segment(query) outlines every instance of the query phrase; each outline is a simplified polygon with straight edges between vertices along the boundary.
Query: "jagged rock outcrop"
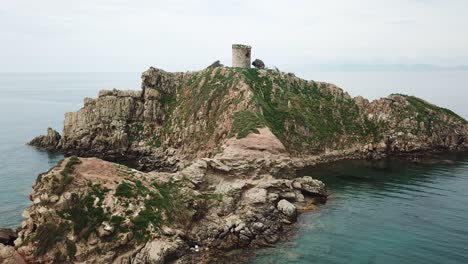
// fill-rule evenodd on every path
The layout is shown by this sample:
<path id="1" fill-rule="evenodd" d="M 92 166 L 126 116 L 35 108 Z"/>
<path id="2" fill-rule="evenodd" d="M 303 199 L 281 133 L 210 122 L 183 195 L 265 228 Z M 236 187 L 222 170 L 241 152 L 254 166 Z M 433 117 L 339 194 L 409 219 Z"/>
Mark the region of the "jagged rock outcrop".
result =
<path id="1" fill-rule="evenodd" d="M 293 180 L 275 178 L 269 175 L 247 179 L 232 177 L 228 181 L 224 173 L 211 169 L 206 161 L 199 160 L 181 171 L 174 173 L 151 172 L 145 173 L 117 164 L 93 158 L 82 158 L 70 157 L 48 172 L 39 176 L 34 186 L 30 198 L 33 203 L 23 214 L 24 218 L 14 252 L 7 251 L 20 256 L 28 263 L 166 263 L 170 260 L 183 259 L 182 263 L 197 263 L 213 251 L 222 251 L 236 248 L 262 246 L 276 242 L 280 237 L 283 229 L 295 220 L 296 208 L 305 208 L 325 198 L 326 193 L 324 184 L 307 176 Z M 289 211 L 294 207 L 294 215 Z"/>
<path id="2" fill-rule="evenodd" d="M 28 145 L 30 145 L 45 149 L 52 151 L 61 149 L 60 143 L 61 137 L 60 133 L 49 127 L 47 130 L 47 134 L 42 136 L 38 136 L 28 143 Z"/>
<path id="3" fill-rule="evenodd" d="M 207 67 L 209 69 L 211 69 L 219 67 L 223 67 L 225 65 L 221 64 L 222 63 L 218 60 L 214 62 Z"/>
<path id="4" fill-rule="evenodd" d="M 156 170 L 174 171 L 187 165 L 196 158 L 212 158 L 217 155 L 222 159 L 223 152 L 234 138 L 242 138 L 251 133 L 258 133 L 260 128 L 266 128 L 285 148 L 277 157 L 293 160 L 292 164 L 311 163 L 307 160 L 325 160 L 330 153 L 335 152 L 335 157 L 380 157 L 391 154 L 433 150 L 462 150 L 467 148 L 467 121 L 448 110 L 438 107 L 412 96 L 396 95 L 370 102 L 362 97 L 353 98 L 341 89 L 332 84 L 304 80 L 290 74 L 269 70 L 210 67 L 199 72 L 171 73 L 152 68 L 142 74 L 142 91 L 103 90 L 97 99 L 86 98 L 83 108 L 76 112 L 66 114 L 63 133 L 59 144 L 56 137 L 49 133 L 47 137 L 34 140 L 31 144 L 63 151 L 70 155 L 95 156 L 110 160 L 124 160 L 133 162 L 137 168 L 145 171 Z"/>
<path id="5" fill-rule="evenodd" d="M 391 152 L 429 151 L 434 149 L 451 150 L 464 149 L 467 145 L 465 138 L 468 134 L 467 124 L 465 120 L 461 118 L 450 110 L 438 107 L 416 97 L 395 94 L 383 99 L 377 100 L 369 104 L 366 110 L 369 120 L 379 124 L 379 134 L 385 144 L 386 151 Z"/>

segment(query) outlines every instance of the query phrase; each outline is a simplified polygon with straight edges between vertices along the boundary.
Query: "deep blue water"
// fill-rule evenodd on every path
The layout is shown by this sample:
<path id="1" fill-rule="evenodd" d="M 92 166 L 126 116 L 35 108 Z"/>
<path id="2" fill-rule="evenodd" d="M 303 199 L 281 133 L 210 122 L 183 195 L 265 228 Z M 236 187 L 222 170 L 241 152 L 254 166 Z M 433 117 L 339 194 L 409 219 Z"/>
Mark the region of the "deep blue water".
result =
<path id="1" fill-rule="evenodd" d="M 126 73 L 52 74 L 0 74 L 0 227 L 17 227 L 21 222 L 21 213 L 30 203 L 28 196 L 30 194 L 32 185 L 38 174 L 47 170 L 63 158 L 61 154 L 52 154 L 24 145 L 35 136 L 45 133 L 48 126 L 62 132 L 64 113 L 78 110 L 82 105 L 83 97 L 96 97 L 98 90 L 116 88 L 139 89 L 140 74 Z"/>
<path id="2" fill-rule="evenodd" d="M 303 173 L 320 179 L 326 183 L 331 194 L 329 201 L 316 212 L 303 214 L 298 218 L 299 226 L 297 234 L 290 240 L 282 243 L 271 249 L 261 250 L 256 257 L 252 259 L 251 264 L 284 263 L 468 263 L 468 155 L 456 156 L 441 157 L 456 162 L 452 165 L 417 165 L 402 161 L 382 161 L 378 162 L 358 161 L 346 161 L 310 170 Z"/>
<path id="3" fill-rule="evenodd" d="M 377 163 L 357 162 L 342 162 L 306 172 L 311 176 L 322 179 L 328 186 L 332 195 L 327 203 L 317 212 L 300 215 L 297 235 L 287 242 L 280 243 L 273 248 L 260 251 L 251 263 L 468 263 L 468 156 L 460 157 L 447 157 L 456 161 L 454 165 L 417 166 L 406 162 Z M 79 110 L 85 97 L 96 97 L 98 90 L 115 88 L 130 89 L 139 89 L 140 73 L 50 74 L 0 74 L 0 227 L 17 227 L 21 222 L 21 213 L 30 203 L 27 197 L 38 174 L 47 170 L 62 159 L 62 155 L 43 152 L 24 145 L 35 136 L 45 133 L 48 125 L 61 132 L 64 112 Z M 428 72 L 427 79 L 433 76 Z"/>

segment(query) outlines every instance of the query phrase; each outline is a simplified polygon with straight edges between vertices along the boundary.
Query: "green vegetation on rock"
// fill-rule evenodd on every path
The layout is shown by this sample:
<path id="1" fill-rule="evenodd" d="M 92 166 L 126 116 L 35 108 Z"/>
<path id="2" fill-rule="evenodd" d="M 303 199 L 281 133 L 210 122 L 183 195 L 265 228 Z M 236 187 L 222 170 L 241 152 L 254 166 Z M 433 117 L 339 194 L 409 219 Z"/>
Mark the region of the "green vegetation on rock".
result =
<path id="1" fill-rule="evenodd" d="M 390 105 L 392 119 L 391 121 L 398 130 L 408 132 L 414 135 L 429 137 L 432 137 L 434 132 L 442 130 L 451 130 L 456 123 L 463 125 L 468 124 L 466 120 L 449 110 L 429 103 L 422 99 L 412 96 L 400 94 L 392 94 L 389 98 L 394 101 Z M 381 124 L 381 132 L 388 130 L 387 124 Z"/>
<path id="2" fill-rule="evenodd" d="M 58 213 L 61 217 L 72 222 L 73 229 L 76 236 L 86 239 L 91 233 L 96 231 L 99 226 L 105 221 L 108 221 L 110 218 L 109 214 L 102 208 L 102 204 L 105 194 L 110 190 L 103 188 L 98 184 L 92 185 L 90 182 L 91 191 L 82 197 L 75 193 L 72 194 L 70 206 L 69 208 L 59 212 Z"/>
<path id="3" fill-rule="evenodd" d="M 73 176 L 71 175 L 74 171 L 74 167 L 79 164 L 81 163 L 81 162 L 78 157 L 74 156 L 71 156 L 61 172 L 60 173 L 61 177 L 58 182 L 58 183 L 55 184 L 55 189 L 54 187 L 53 192 L 58 195 L 59 195 L 63 193 L 65 189 L 65 187 L 73 181 Z"/>
<path id="4" fill-rule="evenodd" d="M 37 256 L 41 256 L 45 254 L 49 251 L 56 246 L 56 244 L 61 242 L 65 239 L 65 235 L 69 228 L 68 224 L 62 223 L 58 225 L 51 223 L 46 223 L 39 226 L 37 230 L 36 234 L 33 239 L 37 244 L 35 254 Z"/>
<path id="5" fill-rule="evenodd" d="M 345 147 L 360 140 L 376 137 L 377 130 L 374 124 L 370 122 L 353 100 L 344 96 L 334 94 L 327 88 L 327 84 L 305 81 L 295 77 L 270 70 L 260 72 L 258 69 L 240 69 L 239 71 L 244 75 L 254 94 L 253 102 L 264 122 L 271 130 L 290 150 L 303 151 L 316 149 L 321 150 L 328 146 Z"/>
<path id="6" fill-rule="evenodd" d="M 238 139 L 246 136 L 251 133 L 259 133 L 258 128 L 264 127 L 263 123 L 257 115 L 251 111 L 241 111 L 234 113 L 233 118 L 233 131 L 237 136 Z"/>
<path id="7" fill-rule="evenodd" d="M 149 143 L 150 146 L 158 148 L 161 147 L 162 143 L 159 137 L 157 136 L 153 136 L 150 142 Z"/>
<path id="8" fill-rule="evenodd" d="M 179 222 L 185 219 L 185 213 L 188 209 L 182 201 L 182 196 L 179 191 L 179 189 L 175 183 L 169 182 L 170 183 L 154 184 L 152 185 L 157 189 L 157 193 L 153 192 L 149 193 L 150 198 L 144 201 L 145 209 L 140 212 L 132 221 L 133 225 L 132 230 L 137 237 L 141 240 L 148 240 L 148 228 L 151 223 L 153 227 L 158 228 L 165 224 L 171 225 Z"/>
<path id="9" fill-rule="evenodd" d="M 67 239 L 66 242 L 67 253 L 68 255 L 69 256 L 73 258 L 76 254 L 77 252 L 77 248 L 74 242 L 71 241 Z"/>
<path id="10" fill-rule="evenodd" d="M 414 96 L 403 95 L 399 95 L 402 96 L 406 98 L 411 105 L 411 106 L 415 108 L 417 114 L 418 113 L 420 117 L 422 115 L 424 119 L 427 119 L 427 115 L 428 116 L 430 111 L 434 112 L 435 113 L 441 113 L 451 118 L 467 123 L 467 121 L 452 111 L 448 109 L 436 106 L 421 99 Z"/>
<path id="11" fill-rule="evenodd" d="M 173 135 L 173 129 L 176 127 L 184 127 L 184 124 L 194 124 L 202 118 L 205 124 L 203 130 L 196 133 L 191 134 L 191 140 L 199 142 L 198 146 L 202 147 L 206 141 L 215 135 L 215 131 L 219 123 L 220 118 L 226 111 L 238 98 L 229 98 L 229 100 L 225 97 L 232 88 L 236 86 L 240 79 L 236 72 L 227 68 L 220 67 L 203 70 L 190 76 L 183 88 L 178 94 L 167 115 L 161 139 Z"/>
<path id="12" fill-rule="evenodd" d="M 123 182 L 117 186 L 115 195 L 119 197 L 123 197 L 130 198 L 134 197 L 135 194 L 134 193 L 133 188 L 129 183 Z"/>

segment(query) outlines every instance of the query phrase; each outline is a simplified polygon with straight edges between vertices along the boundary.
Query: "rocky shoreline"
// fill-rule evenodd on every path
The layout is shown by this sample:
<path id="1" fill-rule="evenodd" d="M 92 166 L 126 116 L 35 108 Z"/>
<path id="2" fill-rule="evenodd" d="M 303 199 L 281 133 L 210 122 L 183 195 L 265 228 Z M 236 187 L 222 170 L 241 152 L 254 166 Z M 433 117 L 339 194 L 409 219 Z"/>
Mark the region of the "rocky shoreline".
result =
<path id="1" fill-rule="evenodd" d="M 60 263 L 225 263 L 225 255 L 242 248 L 252 249 L 271 246 L 292 230 L 298 214 L 326 201 L 327 195 L 325 184 L 308 176 L 297 177 L 296 170 L 345 159 L 378 159 L 403 155 L 418 163 L 417 156 L 440 151 L 467 151 L 468 122 L 456 114 L 412 96 L 394 95 L 371 102 L 361 97 L 352 97 L 332 84 L 303 80 L 291 74 L 265 69 L 240 69 L 215 65 L 199 72 L 171 73 L 152 68 L 142 74 L 142 91 L 102 90 L 96 99 L 86 98 L 82 109 L 65 115 L 63 134 L 48 128 L 47 135 L 34 138 L 29 145 L 64 153 L 69 157 L 47 172 L 39 175 L 30 197 L 32 204 L 23 214 L 24 220 L 13 245 L 0 245 L 0 262 L 10 263 Z M 111 161 L 131 161 L 134 169 Z"/>
<path id="2" fill-rule="evenodd" d="M 307 176 L 292 180 L 275 179 L 270 176 L 259 176 L 250 180 L 239 179 L 225 180 L 226 175 L 202 160 L 177 173 L 144 173 L 119 165 L 92 158 L 72 158 L 67 159 L 55 168 L 39 177 L 31 195 L 32 205 L 22 214 L 25 218 L 15 243 L 15 251 L 28 263 L 67 262 L 71 261 L 93 263 L 164 263 L 176 257 L 182 263 L 195 263 L 212 255 L 238 248 L 268 246 L 279 240 L 284 229 L 295 221 L 299 210 L 306 210 L 317 198 L 326 199 L 325 185 Z M 52 242 L 48 236 L 54 236 Z M 107 252 L 104 256 L 100 252 Z"/>
<path id="3" fill-rule="evenodd" d="M 23 214 L 25 220 L 17 230 L 0 229 L 0 263 L 47 263 L 58 262 L 117 263 L 237 263 L 248 260 L 255 253 L 255 249 L 274 246 L 278 241 L 288 239 L 296 231 L 294 223 L 299 214 L 317 209 L 319 205 L 326 202 L 327 194 L 325 187 L 322 183 L 307 176 L 296 177 L 291 180 L 279 179 L 257 175 L 253 181 L 238 180 L 227 183 L 223 182 L 226 172 L 209 165 L 209 161 L 200 160 L 182 171 L 174 173 L 143 173 L 119 164 L 112 163 L 93 158 L 80 158 L 72 157 L 66 159 L 53 169 L 39 176 L 30 197 L 33 203 Z M 151 187 L 146 184 L 148 180 L 155 186 L 174 182 L 176 196 L 185 200 L 190 206 L 176 210 L 190 210 L 190 226 L 167 224 L 150 229 L 148 240 L 141 241 L 131 232 L 133 223 L 131 216 L 122 213 L 130 202 L 131 208 L 138 208 L 137 203 L 149 197 L 139 197 L 138 191 Z M 109 215 L 124 217 L 120 221 L 125 227 L 116 228 L 112 222 L 104 222 L 94 230 L 97 235 L 84 241 L 72 235 L 74 222 L 62 215 L 73 203 L 80 202 L 74 196 L 82 198 L 92 193 L 95 200 L 103 199 L 101 206 Z M 76 244 L 77 248 L 73 256 L 68 256 L 67 243 L 50 245 L 42 255 L 37 255 L 38 247 L 43 241 L 33 235 L 37 228 L 51 223 L 58 227 L 65 223 L 69 224 L 65 239 Z M 420 164 L 449 164 L 443 159 L 427 153 L 414 156 L 405 155 L 389 157 L 406 160 Z M 73 179 L 69 181 L 60 194 L 56 190 L 63 178 L 63 172 L 70 163 L 73 168 L 69 173 Z M 119 194 L 119 186 L 128 182 L 137 198 Z M 103 256 L 99 247 L 113 252 Z M 107 197 L 100 197 L 98 192 L 105 192 Z M 206 207 L 197 207 L 203 203 Z M 137 209 L 134 215 L 141 213 Z M 126 248 L 123 255 L 122 248 Z"/>

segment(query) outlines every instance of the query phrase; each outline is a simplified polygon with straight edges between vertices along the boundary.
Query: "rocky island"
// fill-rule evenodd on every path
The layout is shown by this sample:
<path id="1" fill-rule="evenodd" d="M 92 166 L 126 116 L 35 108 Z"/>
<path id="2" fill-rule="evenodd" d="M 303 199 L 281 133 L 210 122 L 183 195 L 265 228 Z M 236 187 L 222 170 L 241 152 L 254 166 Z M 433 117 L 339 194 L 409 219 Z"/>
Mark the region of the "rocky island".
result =
<path id="1" fill-rule="evenodd" d="M 323 183 L 309 176 L 297 177 L 296 170 L 322 163 L 345 159 L 378 159 L 398 155 L 418 155 L 439 151 L 465 151 L 468 147 L 468 122 L 451 111 L 412 96 L 397 94 L 371 102 L 361 97 L 352 97 L 334 84 L 300 79 L 293 74 L 265 68 L 263 61 L 255 60 L 255 68 L 250 68 L 251 47 L 243 45 L 233 45 L 233 67 L 225 67 L 218 62 L 199 72 L 171 73 L 152 67 L 142 74 L 142 87 L 141 91 L 102 90 L 96 99 L 85 98 L 83 107 L 79 111 L 66 114 L 62 133 L 49 129 L 47 135 L 35 138 L 30 144 L 47 150 L 64 152 L 68 157 L 49 171 L 39 175 L 30 196 L 32 204 L 23 214 L 24 220 L 15 239 L 0 245 L 0 262 L 17 263 L 224 263 L 223 254 L 233 249 L 264 247 L 275 243 L 292 227 L 298 213 L 316 208 L 316 204 L 326 201 L 327 193 Z"/>

